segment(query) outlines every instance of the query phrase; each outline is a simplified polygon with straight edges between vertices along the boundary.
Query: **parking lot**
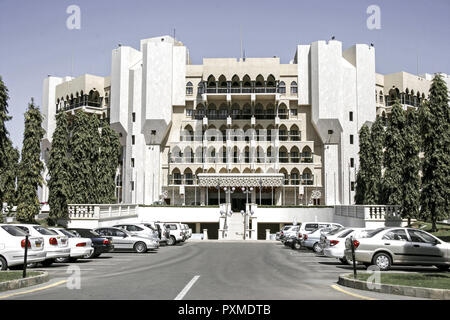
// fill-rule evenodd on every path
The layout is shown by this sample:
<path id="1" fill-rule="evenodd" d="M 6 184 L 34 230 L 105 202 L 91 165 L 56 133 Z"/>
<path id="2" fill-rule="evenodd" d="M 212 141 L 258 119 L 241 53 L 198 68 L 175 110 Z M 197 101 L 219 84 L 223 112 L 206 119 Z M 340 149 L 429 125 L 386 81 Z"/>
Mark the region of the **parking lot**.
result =
<path id="1" fill-rule="evenodd" d="M 143 254 L 130 252 L 105 254 L 95 259 L 82 259 L 75 263 L 57 263 L 47 268 L 36 268 L 50 272 L 51 281 L 46 284 L 0 294 L 0 299 L 162 299 L 166 300 L 181 299 L 193 300 L 276 299 L 411 299 L 411 297 L 394 296 L 355 290 L 338 286 L 336 282 L 339 274 L 351 272 L 351 266 L 341 264 L 335 259 L 319 256 L 308 250 L 293 250 L 284 246 L 279 242 L 229 242 L 188 240 L 184 243 L 169 247 L 160 247 L 157 253 L 150 252 Z M 76 270 L 80 271 L 80 289 L 72 288 L 77 282 Z M 404 268 L 404 270 L 421 270 L 417 268 Z"/>

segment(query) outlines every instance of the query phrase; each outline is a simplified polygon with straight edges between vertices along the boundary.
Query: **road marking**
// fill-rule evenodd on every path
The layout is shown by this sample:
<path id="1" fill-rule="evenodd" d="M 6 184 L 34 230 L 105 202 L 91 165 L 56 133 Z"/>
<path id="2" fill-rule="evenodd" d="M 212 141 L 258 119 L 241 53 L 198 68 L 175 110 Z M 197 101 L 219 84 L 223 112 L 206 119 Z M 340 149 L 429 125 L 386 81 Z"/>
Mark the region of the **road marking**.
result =
<path id="1" fill-rule="evenodd" d="M 62 284 L 67 282 L 67 280 L 62 280 L 46 286 L 26 291 L 18 292 L 0 296 L 0 299 L 7 298 L 14 296 L 32 293 L 44 290 L 61 285 Z"/>
<path id="2" fill-rule="evenodd" d="M 184 288 L 177 296 L 174 300 L 182 300 L 183 298 L 194 284 L 199 279 L 200 275 L 197 275 L 193 277 L 193 278 Z"/>
<path id="3" fill-rule="evenodd" d="M 379 299 L 364 296 L 347 291 L 343 289 L 336 285 L 331 285 L 332 288 L 343 293 L 356 297 L 360 299 L 369 300 L 377 300 Z"/>

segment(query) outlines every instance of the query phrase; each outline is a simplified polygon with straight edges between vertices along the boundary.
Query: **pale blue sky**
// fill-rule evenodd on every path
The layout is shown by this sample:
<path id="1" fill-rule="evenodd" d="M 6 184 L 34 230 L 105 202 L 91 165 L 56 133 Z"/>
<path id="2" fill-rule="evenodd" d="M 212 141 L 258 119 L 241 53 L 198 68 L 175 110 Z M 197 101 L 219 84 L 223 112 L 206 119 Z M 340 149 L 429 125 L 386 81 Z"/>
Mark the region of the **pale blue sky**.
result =
<path id="1" fill-rule="evenodd" d="M 31 97 L 41 106 L 42 80 L 48 75 L 61 76 L 70 75 L 77 76 L 88 73 L 106 76 L 110 73 L 111 51 L 119 43 L 138 48 L 140 39 L 163 35 L 171 35 L 176 27 L 176 37 L 188 47 L 194 64 L 201 63 L 203 57 L 238 57 L 240 51 L 239 30 L 242 25 L 244 45 L 247 57 L 266 57 L 279 56 L 284 64 L 293 58 L 297 44 L 306 44 L 319 40 L 328 40 L 333 34 L 346 48 L 356 43 L 374 43 L 376 48 L 376 68 L 378 73 L 391 73 L 401 71 L 417 73 L 417 57 L 419 57 L 419 73 L 450 72 L 450 19 L 450 1 L 446 0 L 322 0 L 318 1 L 288 0 L 230 0 L 226 1 L 208 0 L 167 0 L 163 1 L 143 0 L 41 0 L 37 1 L 13 0 L 0 0 L 0 74 L 10 91 L 10 113 L 14 118 L 6 124 L 15 146 L 21 146 L 23 137 L 23 114 Z M 73 3 L 81 8 L 81 30 L 70 30 L 66 28 L 67 15 L 66 8 Z M 373 3 L 381 8 L 381 30 L 368 30 L 366 8 Z"/>

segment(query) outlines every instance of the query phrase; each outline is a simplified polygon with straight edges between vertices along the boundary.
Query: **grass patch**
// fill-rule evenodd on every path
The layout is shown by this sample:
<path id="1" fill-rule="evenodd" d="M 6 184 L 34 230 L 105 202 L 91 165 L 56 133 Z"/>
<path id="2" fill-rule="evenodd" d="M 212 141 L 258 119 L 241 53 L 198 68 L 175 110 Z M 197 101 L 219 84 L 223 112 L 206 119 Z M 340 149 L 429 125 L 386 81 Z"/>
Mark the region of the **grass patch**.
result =
<path id="1" fill-rule="evenodd" d="M 446 242 L 450 242 L 450 225 L 437 223 L 436 225 L 438 230 L 436 231 L 438 232 L 430 232 L 432 225 L 431 223 L 427 222 L 418 221 L 411 224 L 411 227 L 415 228 L 419 228 L 422 230 L 429 232 L 440 239 Z"/>
<path id="2" fill-rule="evenodd" d="M 418 274 L 408 273 L 381 273 L 381 283 L 386 284 L 407 286 L 420 287 L 442 289 L 450 289 L 450 273 L 422 273 Z M 365 281 L 374 274 L 364 273 L 358 273 L 357 280 Z M 350 278 L 353 278 L 353 275 L 350 275 Z"/>
<path id="3" fill-rule="evenodd" d="M 4 282 L 12 280 L 20 279 L 22 278 L 23 272 L 21 271 L 0 271 L 0 282 Z M 27 272 L 27 278 L 40 275 L 43 272 Z"/>

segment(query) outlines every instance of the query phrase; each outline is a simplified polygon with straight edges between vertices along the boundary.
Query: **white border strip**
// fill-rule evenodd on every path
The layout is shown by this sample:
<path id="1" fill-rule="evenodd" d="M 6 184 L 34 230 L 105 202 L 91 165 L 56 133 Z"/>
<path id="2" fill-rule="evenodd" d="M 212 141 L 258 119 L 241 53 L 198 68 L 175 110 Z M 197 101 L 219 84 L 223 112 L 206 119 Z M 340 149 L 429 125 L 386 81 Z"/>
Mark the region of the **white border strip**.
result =
<path id="1" fill-rule="evenodd" d="M 195 283 L 198 279 L 199 279 L 200 275 L 196 275 L 191 280 L 183 289 L 175 298 L 174 300 L 182 300 L 187 293 L 190 289 Z"/>

